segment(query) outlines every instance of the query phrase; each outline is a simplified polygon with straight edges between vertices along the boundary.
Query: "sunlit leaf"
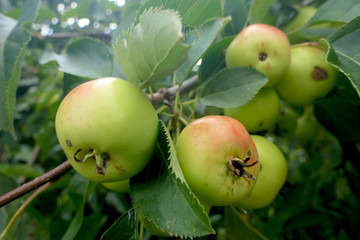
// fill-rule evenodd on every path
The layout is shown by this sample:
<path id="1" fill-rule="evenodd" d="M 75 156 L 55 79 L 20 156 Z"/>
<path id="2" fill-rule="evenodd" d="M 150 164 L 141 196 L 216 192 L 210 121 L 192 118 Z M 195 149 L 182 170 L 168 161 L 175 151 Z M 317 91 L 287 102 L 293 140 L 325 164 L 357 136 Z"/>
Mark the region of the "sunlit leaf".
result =
<path id="1" fill-rule="evenodd" d="M 125 34 L 124 38 L 118 37 L 114 44 L 115 55 L 128 80 L 141 87 L 146 87 L 153 83 L 162 79 L 174 71 L 185 59 L 187 50 L 189 46 L 183 44 L 182 24 L 177 12 L 170 10 L 162 10 L 158 8 L 156 9 L 151 9 L 143 13 L 140 18 L 139 23 L 131 28 Z"/>

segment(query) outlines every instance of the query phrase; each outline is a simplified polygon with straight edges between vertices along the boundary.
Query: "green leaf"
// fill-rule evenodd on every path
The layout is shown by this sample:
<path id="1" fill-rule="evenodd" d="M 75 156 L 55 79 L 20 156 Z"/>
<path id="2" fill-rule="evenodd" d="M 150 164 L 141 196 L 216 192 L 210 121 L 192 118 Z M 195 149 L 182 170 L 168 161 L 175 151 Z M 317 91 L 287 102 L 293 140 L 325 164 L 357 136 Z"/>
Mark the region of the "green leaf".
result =
<path id="1" fill-rule="evenodd" d="M 232 20 L 226 27 L 225 30 L 226 35 L 235 35 L 239 33 L 246 25 L 248 20 L 248 14 L 249 12 L 246 0 L 225 0 L 224 12 L 224 16 L 231 16 Z"/>
<path id="2" fill-rule="evenodd" d="M 227 236 L 227 239 L 232 240 L 244 239 L 249 240 L 266 240 L 267 238 L 261 234 L 261 233 L 248 223 L 244 216 L 241 215 L 235 208 L 231 207 L 225 207 L 225 211 L 224 213 L 225 221 L 224 219 Z"/>
<path id="3" fill-rule="evenodd" d="M 329 47 L 328 54 L 328 61 L 332 64 L 338 67 L 350 80 L 353 86 L 360 96 L 359 87 L 360 89 L 360 54 L 359 56 L 360 48 L 360 41 L 359 43 L 360 35 L 360 17 L 358 17 L 340 29 L 331 37 L 329 39 L 327 43 Z"/>
<path id="4" fill-rule="evenodd" d="M 234 36 L 228 36 L 230 37 L 226 37 L 215 43 L 210 46 L 205 53 L 202 58 L 202 61 L 199 72 L 199 77 L 200 82 L 204 82 L 204 81 L 208 80 L 208 78 L 212 76 L 222 69 L 226 68 L 225 57 L 225 53 L 226 49 L 230 43 L 234 38 Z"/>
<path id="5" fill-rule="evenodd" d="M 57 61 L 59 68 L 63 72 L 78 76 L 86 77 L 94 79 L 105 77 L 123 77 L 120 71 L 110 48 L 102 42 L 91 38 L 84 37 L 71 41 L 66 47 L 64 53 L 59 55 L 54 52 L 45 52 L 42 57 L 41 63 L 44 64 L 50 61 Z"/>
<path id="6" fill-rule="evenodd" d="M 252 68 L 242 67 L 234 67 L 232 68 L 226 68 L 222 70 L 208 80 L 205 86 L 201 95 L 201 101 L 206 105 L 214 106 L 222 108 L 231 108 L 241 106 L 245 104 L 253 98 L 260 89 L 262 87 L 265 85 L 268 79 L 263 74 Z"/>
<path id="7" fill-rule="evenodd" d="M 271 7 L 275 2 L 275 0 L 253 0 L 250 9 L 249 16 L 249 20 L 250 24 L 258 23 L 262 22 L 262 21 L 270 9 Z"/>
<path id="8" fill-rule="evenodd" d="M 337 22 L 349 22 L 353 20 L 355 18 L 359 16 L 360 8 L 360 2 L 357 0 L 344 0 L 340 1 L 336 0 L 328 0 L 322 5 L 321 5 L 316 13 L 312 18 L 308 24 L 313 25 L 322 22 L 330 21 Z"/>
<path id="9" fill-rule="evenodd" d="M 194 27 L 198 27 L 208 20 L 214 18 L 223 17 L 222 11 L 223 7 L 223 0 L 183 0 L 179 1 L 167 0 L 147 0 L 142 6 L 139 11 L 137 17 L 136 24 L 143 12 L 150 8 L 159 7 L 166 9 L 171 9 L 177 11 L 182 19 L 183 23 L 190 26 Z"/>
<path id="10" fill-rule="evenodd" d="M 164 124 L 161 121 L 157 146 L 155 156 L 152 161 L 145 170 L 130 180 L 131 193 L 134 206 L 137 212 L 153 223 L 162 230 L 174 236 L 185 237 L 191 238 L 214 233 L 208 216 L 203 207 L 188 187 L 185 181 L 179 164 L 177 160 L 175 149 L 170 136 Z"/>
<path id="11" fill-rule="evenodd" d="M 5 130 L 10 132 L 15 138 L 15 131 L 13 123 L 15 106 L 16 104 L 16 91 L 20 82 L 21 70 L 21 65 L 25 54 L 26 46 L 31 38 L 25 27 L 25 23 L 32 22 L 36 17 L 40 4 L 40 0 L 36 0 L 32 1 L 26 1 L 24 7 L 25 11 L 23 11 L 17 24 L 14 26 L 14 22 L 0 14 L 0 26 L 1 34 L 3 39 L 0 43 L 0 112 L 2 113 L 0 119 L 0 130 Z M 4 29 L 4 35 L 2 34 Z"/>
<path id="12" fill-rule="evenodd" d="M 230 16 L 226 18 L 218 18 L 212 19 L 204 23 L 199 29 L 199 38 L 194 42 L 192 47 L 188 50 L 188 57 L 182 65 L 175 71 L 176 81 L 179 83 L 183 82 L 188 76 L 191 72 L 194 66 L 199 60 L 214 40 L 219 34 L 231 19 Z"/>
<path id="13" fill-rule="evenodd" d="M 70 225 L 64 235 L 63 234 L 62 240 L 67 240 L 74 239 L 74 238 L 77 234 L 82 224 L 84 216 L 84 210 L 87 199 L 90 193 L 92 192 L 96 185 L 96 183 L 86 180 L 86 182 L 82 181 L 81 184 L 77 184 L 78 182 L 76 175 L 73 179 L 74 186 L 77 185 L 76 187 L 79 188 L 78 191 L 82 192 L 82 197 L 81 201 L 78 206 L 75 216 L 72 220 Z M 81 188 L 78 187 L 81 186 Z"/>
<path id="14" fill-rule="evenodd" d="M 345 142 L 355 142 L 359 143 L 360 135 L 360 127 L 359 123 L 360 119 L 360 99 L 357 92 L 352 88 L 348 80 L 344 76 L 341 80 L 339 85 L 325 98 L 315 105 L 315 112 L 317 119 L 339 139 Z"/>
<path id="15" fill-rule="evenodd" d="M 137 223 L 138 222 L 137 215 L 134 209 L 133 208 L 129 210 L 128 211 L 128 212 L 123 214 L 119 219 L 117 219 L 115 223 L 101 236 L 101 240 L 137 240 L 138 238 Z"/>
<path id="16" fill-rule="evenodd" d="M 146 87 L 153 83 L 162 79 L 174 71 L 185 59 L 189 46 L 184 45 L 182 42 L 184 36 L 182 32 L 182 24 L 178 14 L 171 10 L 161 10 L 158 8 L 154 9 L 150 9 L 141 15 L 139 23 L 131 28 L 125 35 L 123 39 L 118 36 L 114 44 L 115 55 L 128 80 L 141 87 Z"/>

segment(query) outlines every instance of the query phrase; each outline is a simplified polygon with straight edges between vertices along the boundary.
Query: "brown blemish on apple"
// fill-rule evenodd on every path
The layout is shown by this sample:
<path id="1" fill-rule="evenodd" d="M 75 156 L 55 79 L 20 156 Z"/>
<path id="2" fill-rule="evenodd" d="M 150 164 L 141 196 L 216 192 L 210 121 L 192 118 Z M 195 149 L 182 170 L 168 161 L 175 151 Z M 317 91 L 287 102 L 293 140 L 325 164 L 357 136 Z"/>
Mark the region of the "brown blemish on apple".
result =
<path id="1" fill-rule="evenodd" d="M 73 146 L 72 145 L 71 141 L 67 139 L 66 141 L 66 145 L 69 147 Z"/>
<path id="2" fill-rule="evenodd" d="M 327 80 L 326 79 L 328 78 L 328 74 L 326 70 L 326 69 L 323 68 L 318 66 L 315 66 L 312 72 L 312 78 L 317 81 Z"/>
<path id="3" fill-rule="evenodd" d="M 120 166 L 114 166 L 118 171 L 123 172 L 127 172 Z"/>

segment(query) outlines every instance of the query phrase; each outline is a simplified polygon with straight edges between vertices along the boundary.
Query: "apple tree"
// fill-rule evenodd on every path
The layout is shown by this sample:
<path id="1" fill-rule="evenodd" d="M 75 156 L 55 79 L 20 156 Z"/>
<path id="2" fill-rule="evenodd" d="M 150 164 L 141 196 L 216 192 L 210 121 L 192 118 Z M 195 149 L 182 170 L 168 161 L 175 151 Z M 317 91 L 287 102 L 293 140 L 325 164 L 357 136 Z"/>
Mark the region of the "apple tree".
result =
<path id="1" fill-rule="evenodd" d="M 360 209 L 358 203 L 360 192 L 359 174 L 360 144 L 360 3 L 356 0 L 136 0 L 27 0 L 0 0 L 0 239 L 102 239 L 141 240 L 164 239 L 357 239 Z"/>

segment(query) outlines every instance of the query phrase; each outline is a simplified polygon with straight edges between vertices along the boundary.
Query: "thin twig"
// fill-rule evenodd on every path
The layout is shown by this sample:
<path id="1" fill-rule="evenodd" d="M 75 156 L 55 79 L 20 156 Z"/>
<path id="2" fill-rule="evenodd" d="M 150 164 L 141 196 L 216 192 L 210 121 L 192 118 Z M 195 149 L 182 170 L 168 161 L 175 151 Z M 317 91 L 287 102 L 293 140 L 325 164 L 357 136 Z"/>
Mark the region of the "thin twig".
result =
<path id="1" fill-rule="evenodd" d="M 65 161 L 65 162 L 61 164 L 55 168 L 44 174 L 30 181 L 7 193 L 2 196 L 0 196 L 0 207 L 1 207 L 14 200 L 26 194 L 27 193 L 48 182 L 53 181 L 57 179 L 62 176 L 72 168 L 69 161 Z"/>

